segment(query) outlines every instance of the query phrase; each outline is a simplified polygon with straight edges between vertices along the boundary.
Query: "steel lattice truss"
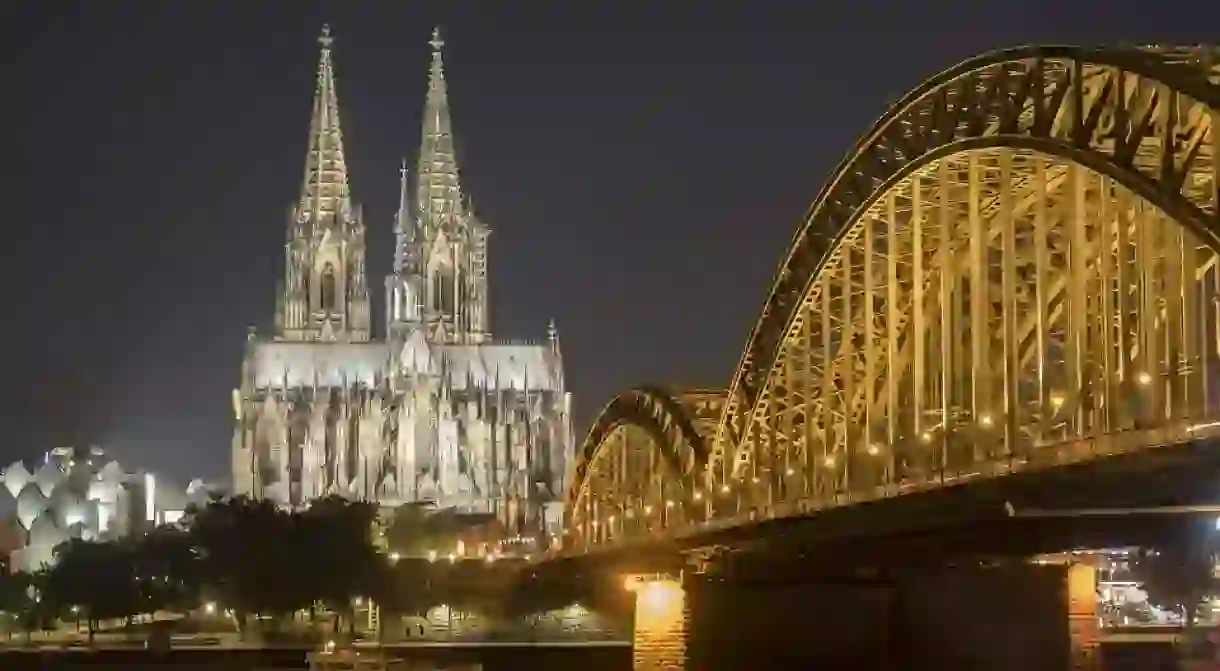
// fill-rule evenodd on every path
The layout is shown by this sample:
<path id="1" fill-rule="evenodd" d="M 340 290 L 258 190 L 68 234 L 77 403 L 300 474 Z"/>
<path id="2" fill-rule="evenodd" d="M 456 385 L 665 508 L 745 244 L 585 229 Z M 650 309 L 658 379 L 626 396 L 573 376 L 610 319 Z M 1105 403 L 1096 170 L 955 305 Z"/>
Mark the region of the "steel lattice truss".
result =
<path id="1" fill-rule="evenodd" d="M 612 401 L 590 434 L 570 493 L 567 548 L 579 551 L 645 534 L 687 534 L 764 517 L 796 514 L 1026 469 L 1052 466 L 1189 439 L 1220 425 L 1220 197 L 1220 158 L 1213 141 L 1220 110 L 1220 50 L 1211 47 L 1095 50 L 1035 46 L 978 57 L 927 81 L 890 110 L 856 145 L 816 201 L 795 237 L 727 392 L 698 407 L 658 390 L 635 390 Z"/>

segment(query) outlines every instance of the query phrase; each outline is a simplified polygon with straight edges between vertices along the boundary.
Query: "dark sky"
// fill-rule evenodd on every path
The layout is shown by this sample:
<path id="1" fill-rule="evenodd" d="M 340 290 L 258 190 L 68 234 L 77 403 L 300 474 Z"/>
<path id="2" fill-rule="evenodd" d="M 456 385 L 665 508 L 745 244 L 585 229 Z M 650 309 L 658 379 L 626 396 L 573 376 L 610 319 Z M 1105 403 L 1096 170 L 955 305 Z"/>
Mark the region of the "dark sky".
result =
<path id="1" fill-rule="evenodd" d="M 247 324 L 270 329 L 287 210 L 299 194 L 320 25 L 332 23 L 340 101 L 356 200 L 365 204 L 377 325 L 382 324 L 380 279 L 388 269 L 399 157 L 416 153 L 431 27 L 440 23 L 447 40 L 447 66 L 465 186 L 491 227 L 494 329 L 500 336 L 541 337 L 549 317 L 558 322 L 581 430 L 613 392 L 644 380 L 716 387 L 727 383 L 786 244 L 829 170 L 885 106 L 928 76 L 977 52 L 1029 42 L 1200 41 L 1216 37 L 1220 7 L 1211 0 L 1173 4 L 1115 0 L 952 1 L 820 0 L 541 2 L 218 0 L 136 1 L 0 0 L 2 113 L 7 129 L 0 143 L 0 198 L 5 236 L 0 276 L 7 297 L 0 360 L 0 462 L 73 441 L 101 443 L 127 464 L 184 477 L 225 475 L 230 443 L 229 390 L 236 384 Z"/>

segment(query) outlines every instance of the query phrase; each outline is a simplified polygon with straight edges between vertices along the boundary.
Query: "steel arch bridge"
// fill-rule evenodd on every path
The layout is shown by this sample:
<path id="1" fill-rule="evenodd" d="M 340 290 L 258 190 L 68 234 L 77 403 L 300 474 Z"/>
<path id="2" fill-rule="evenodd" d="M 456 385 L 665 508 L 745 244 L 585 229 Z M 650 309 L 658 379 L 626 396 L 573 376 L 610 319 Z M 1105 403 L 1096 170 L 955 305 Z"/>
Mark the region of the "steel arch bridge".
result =
<path id="1" fill-rule="evenodd" d="M 564 548 L 578 552 L 646 535 L 685 534 L 845 505 L 1192 440 L 1220 432 L 1220 152 L 1220 47 L 1085 48 L 1035 45 L 973 58 L 924 82 L 889 110 L 853 147 L 814 202 L 790 246 L 727 391 L 693 400 L 658 389 L 635 389 L 612 400 L 590 431 L 569 493 Z"/>

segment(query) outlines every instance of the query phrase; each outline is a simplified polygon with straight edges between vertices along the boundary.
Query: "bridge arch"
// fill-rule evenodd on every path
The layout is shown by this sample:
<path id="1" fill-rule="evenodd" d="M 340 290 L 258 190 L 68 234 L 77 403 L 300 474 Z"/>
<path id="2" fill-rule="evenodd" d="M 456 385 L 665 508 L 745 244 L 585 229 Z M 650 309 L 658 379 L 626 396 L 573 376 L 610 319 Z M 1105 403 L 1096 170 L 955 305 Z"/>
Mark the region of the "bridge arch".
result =
<path id="1" fill-rule="evenodd" d="M 859 237 L 865 220 L 884 221 L 883 209 L 910 209 L 913 181 L 924 186 L 945 176 L 944 165 L 969 174 L 969 167 L 952 163 L 955 156 L 984 171 L 1008 171 L 1014 188 L 990 194 L 994 201 L 1019 197 L 1038 200 L 1030 187 L 1019 195 L 1021 178 L 1045 191 L 1055 179 L 1073 182 L 1073 194 L 1121 191 L 1190 232 L 1191 240 L 1210 250 L 1217 248 L 1217 159 L 1212 136 L 1220 108 L 1220 59 L 1216 48 L 1087 49 L 1053 46 L 1005 50 L 971 59 L 926 81 L 896 104 L 857 142 L 814 202 L 804 225 L 797 231 L 732 380 L 709 462 L 709 486 L 739 478 L 757 451 L 757 439 L 749 435 L 763 424 L 773 397 L 790 391 L 776 380 L 785 374 L 785 348 L 799 332 L 829 268 L 837 263 L 853 236 Z M 1013 205 L 979 201 L 975 210 Z"/>
<path id="2" fill-rule="evenodd" d="M 688 521 L 692 496 L 703 479 L 709 451 L 707 441 L 722 411 L 724 391 L 692 390 L 674 392 L 655 386 L 641 386 L 618 395 L 601 410 L 581 446 L 566 499 L 565 529 L 580 540 L 626 536 Z"/>
<path id="3" fill-rule="evenodd" d="M 819 194 L 793 239 L 714 421 L 698 432 L 707 454 L 703 470 L 683 493 L 703 506 L 676 535 L 763 518 L 789 515 L 1038 468 L 1220 434 L 1220 149 L 1220 51 L 1217 47 L 1092 49 L 1035 45 L 978 56 L 929 79 L 897 103 L 856 143 Z M 593 521 L 609 519 L 573 506 L 572 525 L 588 543 L 622 538 L 590 529 Z M 601 444 L 620 426 L 648 433 L 647 422 L 623 423 L 606 414 L 605 428 L 592 443 Z M 682 440 L 651 430 L 656 454 L 683 447 Z M 572 505 L 595 480 L 586 464 L 568 498 Z M 625 508 L 631 499 L 607 490 L 601 498 Z M 585 462 L 616 450 L 593 448 L 586 441 Z M 634 476 L 642 483 L 662 476 L 659 470 Z"/>

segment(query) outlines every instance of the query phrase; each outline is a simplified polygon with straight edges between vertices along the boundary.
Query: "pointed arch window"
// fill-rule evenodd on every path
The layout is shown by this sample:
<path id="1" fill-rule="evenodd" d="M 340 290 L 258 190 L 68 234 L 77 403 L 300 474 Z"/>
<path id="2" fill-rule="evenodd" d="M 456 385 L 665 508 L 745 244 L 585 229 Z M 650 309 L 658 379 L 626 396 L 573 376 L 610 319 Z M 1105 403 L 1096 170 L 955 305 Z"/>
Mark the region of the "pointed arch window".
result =
<path id="1" fill-rule="evenodd" d="M 321 279 L 321 294 L 320 299 L 321 305 L 321 309 L 326 312 L 334 312 L 337 305 L 337 295 L 336 280 L 334 268 L 328 263 L 323 272 Z"/>
<path id="2" fill-rule="evenodd" d="M 442 314 L 449 315 L 454 312 L 454 272 L 448 268 L 442 268 L 435 271 L 433 282 L 433 308 Z"/>

